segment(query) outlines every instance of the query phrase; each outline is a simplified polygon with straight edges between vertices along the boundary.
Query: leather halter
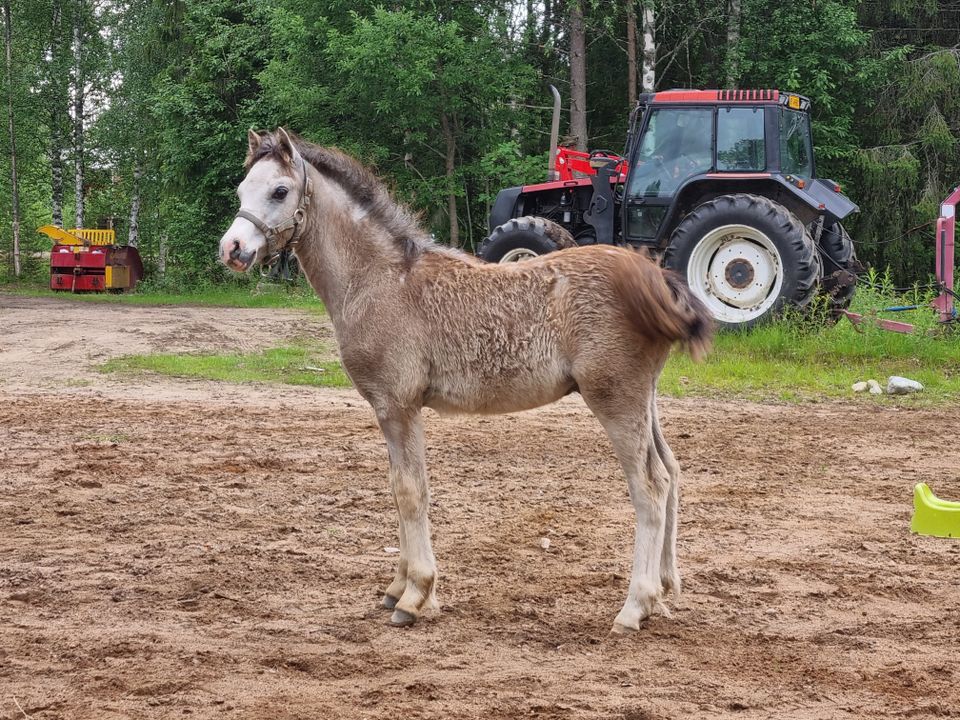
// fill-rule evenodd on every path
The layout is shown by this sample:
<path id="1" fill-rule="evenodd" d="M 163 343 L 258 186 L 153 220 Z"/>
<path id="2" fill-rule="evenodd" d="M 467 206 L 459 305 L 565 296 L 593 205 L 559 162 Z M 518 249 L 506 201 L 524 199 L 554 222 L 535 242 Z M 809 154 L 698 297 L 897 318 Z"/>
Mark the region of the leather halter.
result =
<path id="1" fill-rule="evenodd" d="M 282 222 L 274 226 L 269 226 L 260 218 L 251 212 L 241 208 L 234 217 L 246 219 L 253 224 L 265 236 L 267 253 L 263 263 L 269 264 L 276 260 L 282 251 L 293 247 L 297 244 L 305 216 L 305 212 L 310 203 L 313 190 L 313 185 L 304 160 L 301 156 L 298 162 L 303 175 L 300 199 L 298 206 L 292 215 Z M 284 234 L 292 228 L 292 233 L 284 238 Z"/>

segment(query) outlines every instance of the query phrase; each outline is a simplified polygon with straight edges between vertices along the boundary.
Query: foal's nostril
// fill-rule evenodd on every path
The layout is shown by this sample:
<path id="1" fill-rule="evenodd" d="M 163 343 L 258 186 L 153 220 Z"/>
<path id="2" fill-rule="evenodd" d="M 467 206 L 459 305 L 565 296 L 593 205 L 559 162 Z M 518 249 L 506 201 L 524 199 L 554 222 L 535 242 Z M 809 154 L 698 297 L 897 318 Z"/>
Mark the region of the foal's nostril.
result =
<path id="1" fill-rule="evenodd" d="M 234 241 L 233 247 L 230 252 L 229 256 L 231 260 L 238 260 L 241 253 L 239 241 Z"/>

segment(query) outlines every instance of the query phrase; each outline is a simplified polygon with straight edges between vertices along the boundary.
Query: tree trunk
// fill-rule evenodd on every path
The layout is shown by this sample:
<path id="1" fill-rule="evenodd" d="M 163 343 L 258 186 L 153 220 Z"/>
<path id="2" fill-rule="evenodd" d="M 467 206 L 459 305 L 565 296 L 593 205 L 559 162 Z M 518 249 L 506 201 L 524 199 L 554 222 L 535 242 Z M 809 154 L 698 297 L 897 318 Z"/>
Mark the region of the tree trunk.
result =
<path id="1" fill-rule="evenodd" d="M 12 24 L 10 0 L 3 0 L 3 8 L 5 31 L 5 51 L 10 149 L 12 208 L 13 257 L 14 275 L 19 278 L 21 273 L 20 254 L 20 216 L 18 180 L 13 97 L 12 46 Z"/>
<path id="2" fill-rule="evenodd" d="M 655 15 L 653 0 L 643 0 L 642 13 L 643 37 L 642 91 L 649 93 L 655 91 L 656 79 L 656 60 Z"/>
<path id="3" fill-rule="evenodd" d="M 626 0 L 627 44 L 628 108 L 631 112 L 637 101 L 637 48 L 636 25 L 635 0 Z"/>
<path id="4" fill-rule="evenodd" d="M 48 82 L 50 89 L 48 111 L 50 122 L 50 153 L 51 175 L 52 219 L 56 227 L 63 228 L 63 211 L 64 189 L 63 183 L 64 145 L 64 127 L 69 105 L 65 80 L 68 74 L 63 66 L 66 48 L 63 38 L 63 9 L 60 0 L 54 2 L 51 30 L 50 60 L 48 67 Z"/>
<path id="5" fill-rule="evenodd" d="M 76 227 L 80 228 L 84 227 L 84 123 L 85 77 L 83 63 L 83 49 L 84 35 L 82 28 L 85 20 L 84 15 L 84 0 L 78 0 L 78 6 L 73 31 L 75 70 L 74 78 L 73 131 L 75 170 L 75 187 Z"/>
<path id="6" fill-rule="evenodd" d="M 138 161 L 134 164 L 133 175 L 133 183 L 130 212 L 128 231 L 128 245 L 132 247 L 137 247 L 139 240 L 139 217 L 141 205 L 141 181 L 143 174 L 142 164 Z"/>
<path id="7" fill-rule="evenodd" d="M 586 68 L 585 29 L 582 0 L 570 0 L 570 76 L 571 90 L 570 133 L 574 139 L 576 149 L 586 152 L 587 146 L 586 90 Z"/>
<path id="8" fill-rule="evenodd" d="M 441 113 L 441 125 L 446 145 L 445 163 L 448 198 L 449 232 L 449 242 L 452 247 L 459 247 L 460 245 L 456 195 L 454 191 L 455 171 L 456 142 L 449 117 L 446 113 Z"/>
<path id="9" fill-rule="evenodd" d="M 729 0 L 727 24 L 727 69 L 726 88 L 737 88 L 740 79 L 739 60 L 739 48 L 741 13 L 741 0 Z"/>

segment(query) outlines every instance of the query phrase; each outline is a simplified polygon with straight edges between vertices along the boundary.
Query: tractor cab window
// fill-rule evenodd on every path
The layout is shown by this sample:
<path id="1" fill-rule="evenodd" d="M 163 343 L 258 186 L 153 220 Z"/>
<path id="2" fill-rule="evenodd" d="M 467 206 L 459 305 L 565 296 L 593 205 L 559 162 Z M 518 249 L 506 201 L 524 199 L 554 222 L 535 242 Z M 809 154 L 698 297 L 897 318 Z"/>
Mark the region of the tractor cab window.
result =
<path id="1" fill-rule="evenodd" d="M 736 172 L 765 170 L 766 166 L 764 131 L 764 113 L 762 108 L 726 107 L 718 110 L 717 127 L 717 171 L 731 171 Z"/>
<path id="2" fill-rule="evenodd" d="M 785 108 L 781 108 L 780 121 L 780 138 L 781 172 L 806 178 L 813 177 L 813 168 L 809 114 L 792 110 Z"/>
<path id="3" fill-rule="evenodd" d="M 631 166 L 631 174 L 626 195 L 634 197 L 656 197 L 671 196 L 685 179 L 693 175 L 708 171 L 712 165 L 712 110 L 708 108 L 660 108 L 652 111 Z"/>

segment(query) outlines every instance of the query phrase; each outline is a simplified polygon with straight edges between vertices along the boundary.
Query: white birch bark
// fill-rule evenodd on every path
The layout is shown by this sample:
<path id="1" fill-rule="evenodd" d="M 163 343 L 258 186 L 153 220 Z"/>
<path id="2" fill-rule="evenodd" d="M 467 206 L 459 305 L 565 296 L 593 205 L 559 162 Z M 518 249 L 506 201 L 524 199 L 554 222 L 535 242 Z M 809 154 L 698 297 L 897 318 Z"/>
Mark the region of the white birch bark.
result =
<path id="1" fill-rule="evenodd" d="M 21 274 L 20 251 L 20 218 L 19 195 L 15 125 L 13 98 L 12 45 L 12 18 L 10 0 L 4 0 L 3 9 L 5 32 L 5 48 L 8 118 L 10 150 L 12 209 L 13 257 L 14 275 L 19 278 Z"/>
<path id="2" fill-rule="evenodd" d="M 137 247 L 139 240 L 139 217 L 141 205 L 141 181 L 143 174 L 143 168 L 139 161 L 135 163 L 133 171 L 133 183 L 128 230 L 128 240 L 127 244 L 132 247 Z"/>
<path id="3" fill-rule="evenodd" d="M 73 31 L 75 69 L 74 70 L 73 134 L 75 169 L 75 217 L 76 227 L 80 228 L 84 227 L 84 194 L 83 190 L 84 182 L 84 130 L 83 126 L 85 93 L 85 78 L 83 62 L 83 50 L 84 34 L 81 27 L 84 22 L 84 0 L 79 0 Z"/>
<path id="4" fill-rule="evenodd" d="M 732 89 L 738 87 L 740 79 L 739 64 L 739 48 L 741 13 L 741 0 L 729 0 L 727 24 L 727 70 L 726 87 Z"/>
<path id="5" fill-rule="evenodd" d="M 643 0 L 642 19 L 642 37 L 643 57 L 641 83 L 642 91 L 646 93 L 654 92 L 656 84 L 656 53 L 657 55 L 655 32 L 655 13 L 653 0 Z"/>

